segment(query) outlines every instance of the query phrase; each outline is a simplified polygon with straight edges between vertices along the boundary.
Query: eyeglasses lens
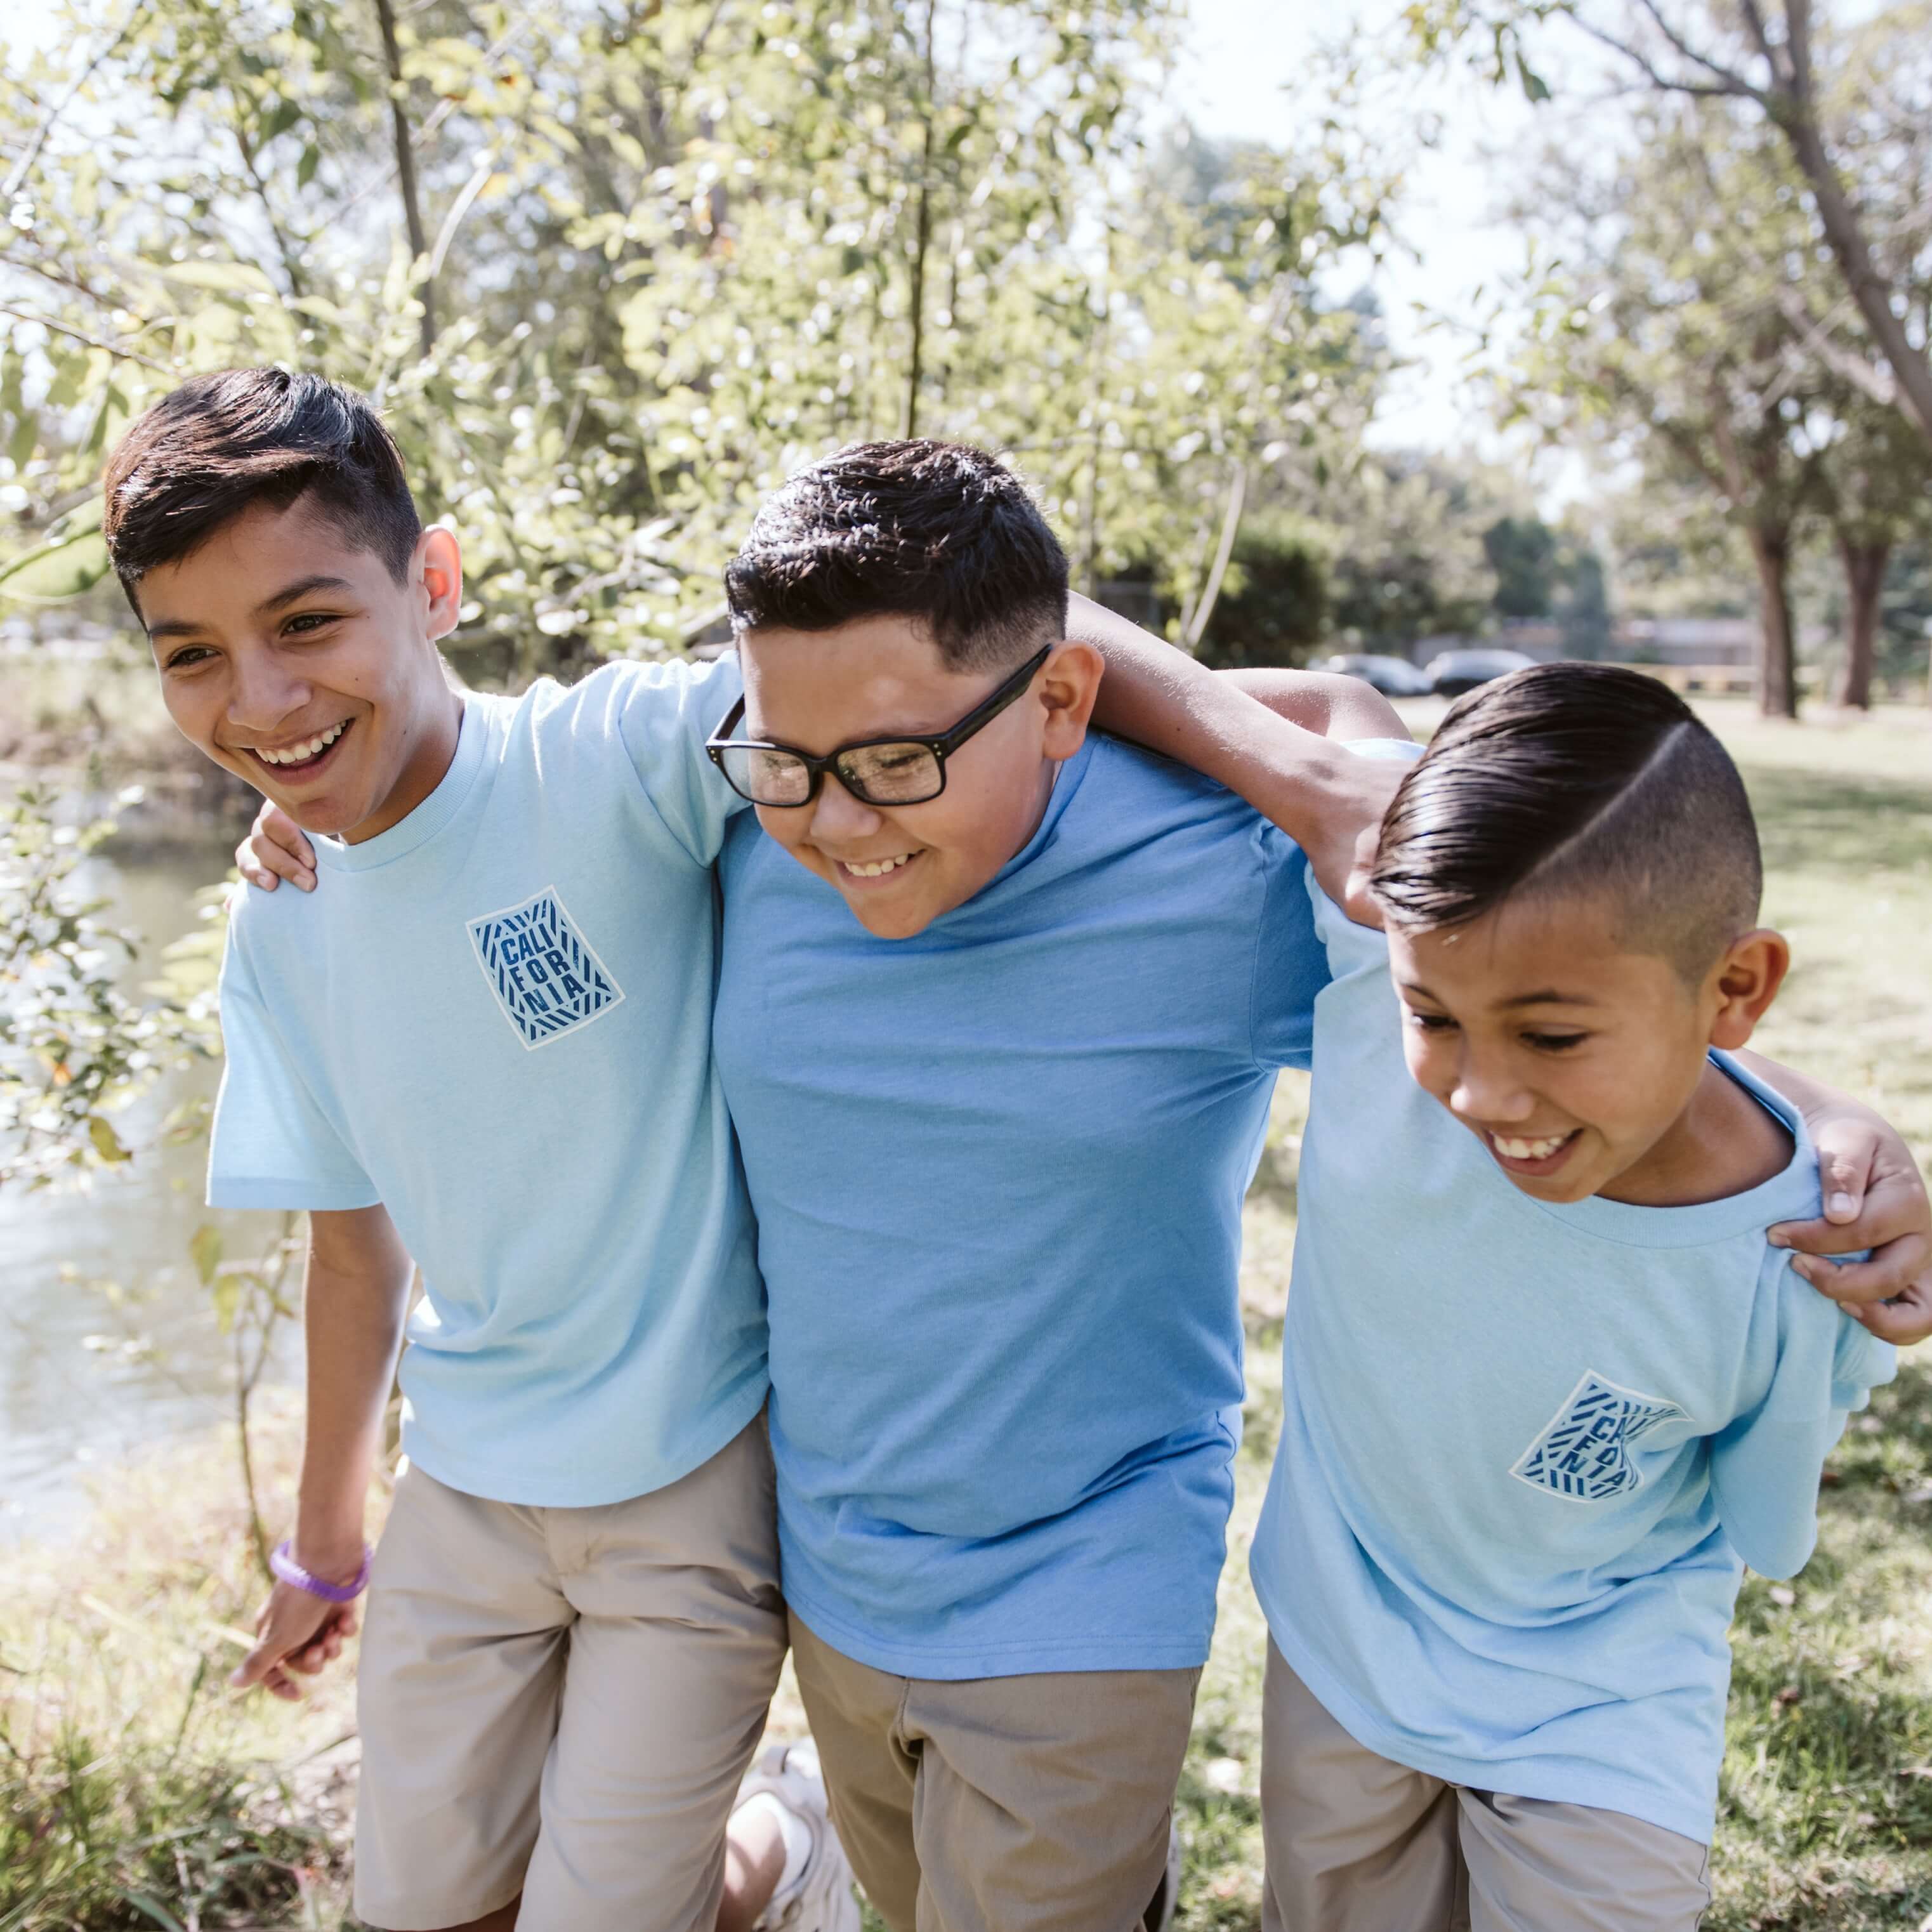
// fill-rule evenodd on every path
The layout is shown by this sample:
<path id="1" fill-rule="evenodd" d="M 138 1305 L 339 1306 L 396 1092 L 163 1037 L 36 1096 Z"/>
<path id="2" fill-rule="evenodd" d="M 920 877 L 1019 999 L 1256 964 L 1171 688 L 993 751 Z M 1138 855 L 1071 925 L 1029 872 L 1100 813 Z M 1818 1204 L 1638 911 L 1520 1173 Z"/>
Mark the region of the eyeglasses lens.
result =
<path id="1" fill-rule="evenodd" d="M 871 803 L 885 805 L 915 803 L 932 799 L 943 788 L 940 760 L 928 747 L 915 742 L 873 745 L 854 749 L 839 758 L 838 769 L 842 782 Z"/>
<path id="2" fill-rule="evenodd" d="M 794 806 L 806 802 L 811 790 L 809 768 L 791 754 L 752 746 L 728 746 L 722 750 L 722 763 L 728 780 L 741 795 L 758 803 L 776 806 Z"/>

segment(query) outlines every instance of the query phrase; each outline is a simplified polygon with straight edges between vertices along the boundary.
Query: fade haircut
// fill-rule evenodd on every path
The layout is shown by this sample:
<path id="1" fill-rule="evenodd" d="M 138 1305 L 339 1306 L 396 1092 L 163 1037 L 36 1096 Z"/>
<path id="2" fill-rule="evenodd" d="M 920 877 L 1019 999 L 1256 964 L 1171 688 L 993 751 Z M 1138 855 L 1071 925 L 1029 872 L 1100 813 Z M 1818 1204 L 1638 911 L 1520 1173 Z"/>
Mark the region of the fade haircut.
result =
<path id="1" fill-rule="evenodd" d="M 318 376 L 274 368 L 234 368 L 191 379 L 153 406 L 133 424 L 112 454 L 105 472 L 104 530 L 112 563 L 138 618 L 136 586 L 148 571 L 182 562 L 238 515 L 260 503 L 283 510 L 303 500 L 352 544 L 378 555 L 394 581 L 402 583 L 422 528 L 397 446 L 370 401 L 356 392 Z"/>
<path id="2" fill-rule="evenodd" d="M 1596 664 L 1555 663 L 1528 667 L 1468 693 L 1451 707 L 1425 755 L 1408 774 L 1384 819 L 1370 883 L 1390 925 L 1407 930 L 1464 925 L 1520 894 L 1611 897 L 1618 944 L 1668 959 L 1689 984 L 1696 984 L 1734 940 L 1757 922 L 1762 868 L 1756 825 L 1740 776 L 1720 743 L 1679 697 L 1642 672 Z"/>
<path id="3" fill-rule="evenodd" d="M 1064 550 L 1018 477 L 986 452 L 964 446 L 914 439 L 854 446 L 814 464 L 792 478 L 762 505 L 742 547 L 724 574 L 734 632 L 771 626 L 820 632 L 866 616 L 892 613 L 916 620 L 926 631 L 950 670 L 1009 670 L 1066 632 L 1070 574 Z"/>

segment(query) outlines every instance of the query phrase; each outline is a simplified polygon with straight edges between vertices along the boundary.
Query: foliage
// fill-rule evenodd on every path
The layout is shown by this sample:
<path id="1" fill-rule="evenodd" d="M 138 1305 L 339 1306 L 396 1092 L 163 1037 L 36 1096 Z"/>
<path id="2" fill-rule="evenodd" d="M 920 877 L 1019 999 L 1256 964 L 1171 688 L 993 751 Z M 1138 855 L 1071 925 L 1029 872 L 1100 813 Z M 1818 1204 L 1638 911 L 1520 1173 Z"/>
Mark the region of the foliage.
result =
<path id="1" fill-rule="evenodd" d="M 1325 533 L 1276 512 L 1249 517 L 1234 540 L 1225 584 L 1197 656 L 1215 668 L 1300 664 L 1327 637 L 1330 617 L 1329 579 L 1330 542 Z"/>
<path id="2" fill-rule="evenodd" d="M 135 956 L 134 936 L 103 923 L 106 902 L 86 896 L 84 863 L 115 829 L 111 819 L 76 826 L 60 823 L 52 792 L 30 785 L 0 813 L 0 1184 L 42 1187 L 61 1175 L 122 1163 L 132 1157 L 111 1117 L 170 1065 L 214 1051 L 212 988 L 143 1004 L 124 992 L 119 970 Z M 136 802 L 138 794 L 123 794 L 122 804 Z"/>
<path id="3" fill-rule="evenodd" d="M 1112 0 L 1079 10 L 1042 0 L 774 0 L 758 8 L 538 0 L 516 8 L 430 0 L 398 22 L 400 82 L 392 90 L 374 10 L 290 0 L 163 0 L 111 19 L 75 0 L 50 50 L 13 62 L 0 125 L 17 180 L 0 265 L 0 418 L 22 566 L 0 589 L 42 598 L 65 594 L 103 567 L 90 487 L 104 452 L 130 414 L 188 371 L 242 360 L 300 363 L 360 384 L 382 400 L 426 507 L 459 529 L 475 598 L 455 644 L 470 676 L 518 679 L 601 655 L 676 650 L 716 614 L 718 573 L 759 496 L 807 457 L 848 440 L 919 429 L 1011 450 L 1036 484 L 1089 581 L 1150 562 L 1176 604 L 1199 594 L 1232 473 L 1247 465 L 1327 463 L 1336 395 L 1368 380 L 1356 317 L 1324 304 L 1317 285 L 1338 250 L 1376 235 L 1390 180 L 1334 117 L 1312 117 L 1294 150 L 1246 148 L 1186 180 L 1144 144 L 1176 20 L 1172 0 Z"/>

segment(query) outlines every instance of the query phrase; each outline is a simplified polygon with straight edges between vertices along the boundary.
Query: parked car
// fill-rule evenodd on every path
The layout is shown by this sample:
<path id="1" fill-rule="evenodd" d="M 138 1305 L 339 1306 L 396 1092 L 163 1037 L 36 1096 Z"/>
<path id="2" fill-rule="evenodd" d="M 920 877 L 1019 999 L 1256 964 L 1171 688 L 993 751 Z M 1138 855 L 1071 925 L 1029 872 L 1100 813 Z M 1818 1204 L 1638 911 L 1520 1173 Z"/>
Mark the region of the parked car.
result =
<path id="1" fill-rule="evenodd" d="M 1363 653 L 1337 653 L 1312 662 L 1310 669 L 1357 676 L 1387 697 L 1412 697 L 1427 694 L 1432 688 L 1430 678 L 1422 669 L 1407 660 L 1390 656 Z"/>
<path id="2" fill-rule="evenodd" d="M 1425 668 L 1432 688 L 1438 694 L 1454 697 L 1537 662 L 1521 652 L 1493 647 L 1456 649 L 1440 652 Z"/>

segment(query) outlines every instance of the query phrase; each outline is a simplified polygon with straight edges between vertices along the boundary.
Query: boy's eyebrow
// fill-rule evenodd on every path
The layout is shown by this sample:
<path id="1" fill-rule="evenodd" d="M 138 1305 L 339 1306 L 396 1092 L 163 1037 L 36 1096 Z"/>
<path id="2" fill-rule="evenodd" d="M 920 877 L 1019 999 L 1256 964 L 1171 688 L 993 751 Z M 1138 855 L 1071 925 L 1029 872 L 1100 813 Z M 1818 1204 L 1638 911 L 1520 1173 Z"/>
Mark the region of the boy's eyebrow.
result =
<path id="1" fill-rule="evenodd" d="M 1498 1003 L 1504 1010 L 1542 1004 L 1555 1004 L 1594 1007 L 1602 1003 L 1588 995 L 1564 992 L 1552 988 L 1514 996 Z M 1398 982 L 1402 992 L 1414 993 L 1440 1005 L 1439 997 L 1420 982 L 1404 981 Z"/>
<path id="2" fill-rule="evenodd" d="M 293 582 L 256 604 L 256 615 L 268 614 L 314 592 L 322 590 L 352 590 L 354 586 L 348 580 L 327 574 L 314 574 Z"/>

